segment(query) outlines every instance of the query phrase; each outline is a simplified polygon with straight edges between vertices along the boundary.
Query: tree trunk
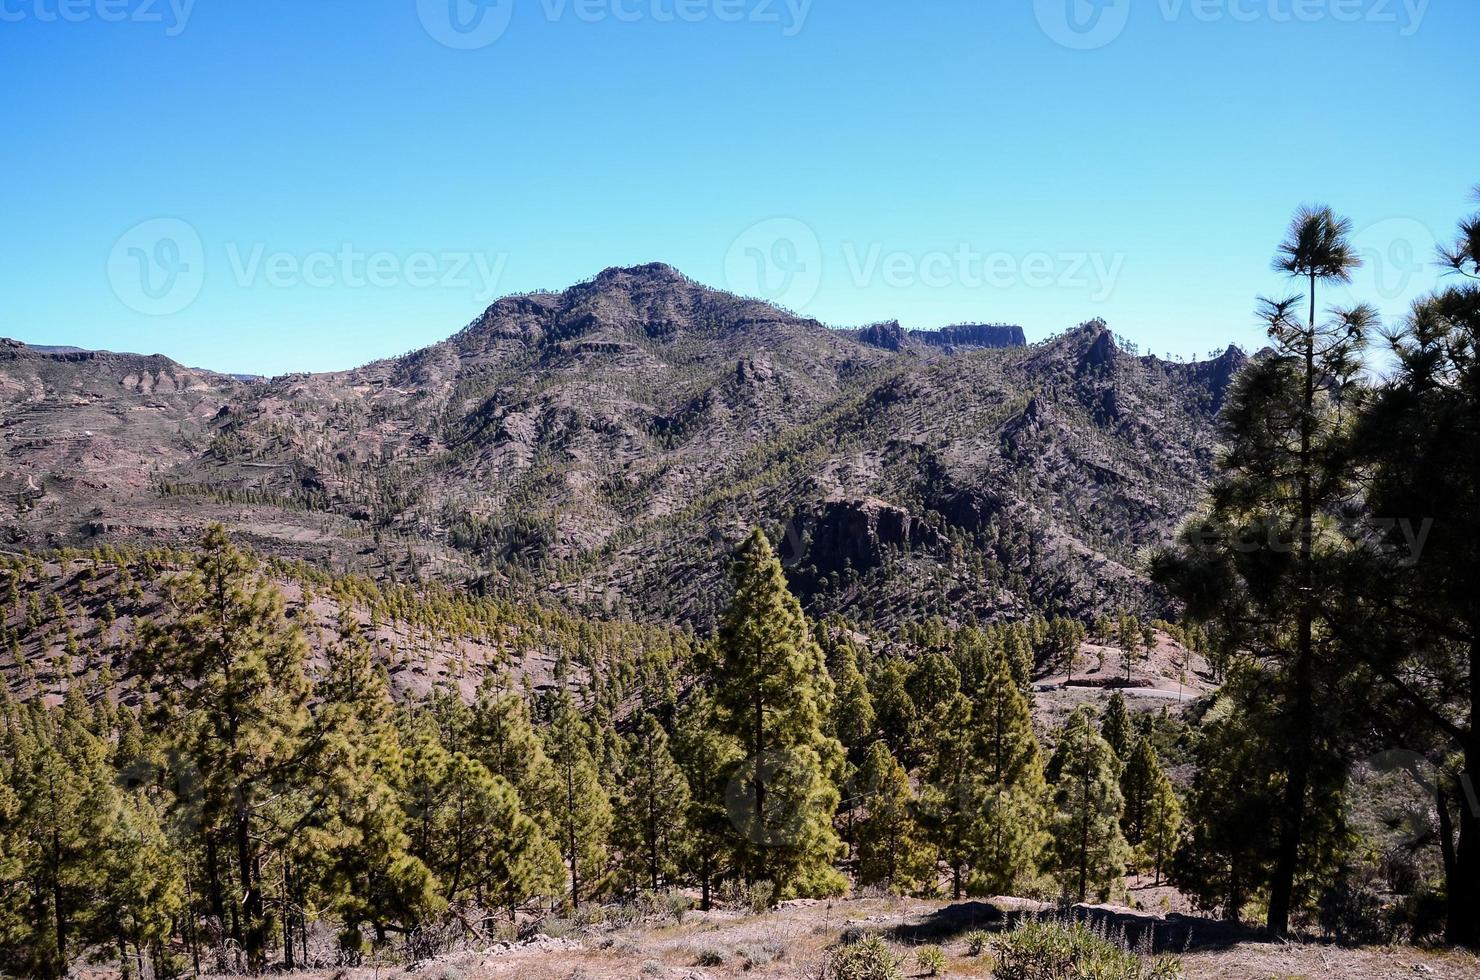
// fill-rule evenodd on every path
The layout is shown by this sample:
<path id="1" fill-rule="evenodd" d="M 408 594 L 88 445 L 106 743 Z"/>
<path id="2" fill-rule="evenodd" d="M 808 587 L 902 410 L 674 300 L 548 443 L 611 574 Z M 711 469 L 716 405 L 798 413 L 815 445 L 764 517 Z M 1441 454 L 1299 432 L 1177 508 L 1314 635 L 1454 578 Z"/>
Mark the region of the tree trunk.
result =
<path id="1" fill-rule="evenodd" d="M 1480 950 L 1480 782 L 1480 700 L 1480 635 L 1472 616 L 1469 673 L 1469 724 L 1464 745 L 1464 766 L 1460 777 L 1458 837 L 1453 859 L 1454 871 L 1447 882 L 1448 904 L 1446 938 L 1452 943 Z"/>
<path id="2" fill-rule="evenodd" d="M 242 893 L 240 934 L 250 973 L 261 973 L 265 967 L 264 938 L 261 930 L 262 904 L 250 840 L 250 818 L 244 806 L 239 806 L 235 821 L 235 831 L 237 858 Z"/>
<path id="3" fill-rule="evenodd" d="M 754 748 L 755 814 L 756 824 L 755 831 L 756 857 L 752 878 L 752 884 L 764 879 L 764 863 L 765 830 L 764 811 L 764 801 L 765 793 L 763 761 L 764 743 L 764 728 L 763 699 L 757 695 L 754 704 Z"/>
<path id="4" fill-rule="evenodd" d="M 1294 723 L 1288 757 L 1280 831 L 1266 927 L 1271 937 L 1287 935 L 1306 807 L 1312 739 L 1313 685 L 1313 557 L 1312 422 L 1315 392 L 1315 277 L 1311 276 L 1310 323 L 1305 350 L 1304 398 L 1300 429 L 1300 517 L 1299 570 L 1301 594 L 1298 601 L 1297 646 L 1294 668 L 1295 696 L 1292 719 Z"/>

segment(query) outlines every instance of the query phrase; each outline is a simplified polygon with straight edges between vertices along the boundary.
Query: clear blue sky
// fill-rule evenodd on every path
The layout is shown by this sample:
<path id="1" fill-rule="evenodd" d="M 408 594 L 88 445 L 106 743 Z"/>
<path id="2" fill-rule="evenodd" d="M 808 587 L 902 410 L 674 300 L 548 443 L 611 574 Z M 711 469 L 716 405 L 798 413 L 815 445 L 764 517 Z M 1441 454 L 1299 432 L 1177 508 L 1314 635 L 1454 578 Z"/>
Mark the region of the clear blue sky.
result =
<path id="1" fill-rule="evenodd" d="M 1267 264 L 1293 207 L 1324 201 L 1351 215 L 1387 280 L 1361 285 L 1391 313 L 1436 275 L 1428 264 L 1433 236 L 1448 237 L 1480 176 L 1480 132 L 1472 110 L 1480 5 L 1467 0 L 790 0 L 481 0 L 179 0 L 0 0 L 0 333 L 33 342 L 167 353 L 191 365 L 263 373 L 340 368 L 433 342 L 457 330 L 498 294 L 569 285 L 609 266 L 663 260 L 712 285 L 771 296 L 835 326 L 896 317 L 912 328 L 967 321 L 1019 322 L 1037 339 L 1096 315 L 1152 351 L 1199 354 L 1229 342 L 1258 344 L 1254 296 L 1283 288 Z"/>

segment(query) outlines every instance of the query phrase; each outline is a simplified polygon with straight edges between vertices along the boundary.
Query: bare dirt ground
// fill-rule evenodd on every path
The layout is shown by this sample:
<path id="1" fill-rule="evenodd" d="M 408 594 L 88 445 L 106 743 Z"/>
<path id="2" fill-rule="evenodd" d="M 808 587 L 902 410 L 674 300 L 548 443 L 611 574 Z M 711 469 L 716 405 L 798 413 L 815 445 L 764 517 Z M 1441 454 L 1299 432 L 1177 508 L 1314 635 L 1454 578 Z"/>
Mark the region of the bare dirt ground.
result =
<path id="1" fill-rule="evenodd" d="M 924 944 L 940 944 L 947 957 L 945 977 L 992 977 L 993 956 L 969 957 L 963 935 L 972 929 L 1002 930 L 1017 916 L 1048 907 L 1010 899 L 949 903 L 886 898 L 792 903 L 760 916 L 731 912 L 689 913 L 680 924 L 669 920 L 619 928 L 590 927 L 570 935 L 443 956 L 413 967 L 368 965 L 351 970 L 304 971 L 290 975 L 296 980 L 482 980 L 487 977 L 526 980 L 626 980 L 649 978 L 676 980 L 720 980 L 724 978 L 821 978 L 827 952 L 845 933 L 882 935 L 902 960 L 905 977 L 924 976 L 915 961 L 915 949 Z M 1347 948 L 1319 942 L 1267 944 L 1218 922 L 1177 916 L 1147 916 L 1120 907 L 1076 907 L 1075 913 L 1103 923 L 1135 944 L 1143 930 L 1152 930 L 1154 947 L 1180 953 L 1190 980 L 1391 980 L 1419 977 L 1447 980 L 1480 977 L 1480 959 L 1470 954 L 1407 947 Z"/>

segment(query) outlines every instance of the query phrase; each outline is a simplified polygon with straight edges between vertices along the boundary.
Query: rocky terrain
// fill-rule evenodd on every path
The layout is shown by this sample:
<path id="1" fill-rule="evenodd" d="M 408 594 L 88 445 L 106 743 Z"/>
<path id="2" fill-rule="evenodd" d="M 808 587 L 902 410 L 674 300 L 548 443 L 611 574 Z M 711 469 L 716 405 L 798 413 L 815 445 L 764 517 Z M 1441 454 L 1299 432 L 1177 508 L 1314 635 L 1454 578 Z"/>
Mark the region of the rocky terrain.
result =
<path id="1" fill-rule="evenodd" d="M 444 343 L 352 370 L 257 381 L 184 368 L 163 357 L 35 348 L 8 341 L 0 349 L 0 540 L 11 549 L 180 542 L 220 519 L 261 551 L 385 579 L 434 578 L 492 593 L 538 597 L 585 613 L 707 625 L 721 602 L 723 557 L 748 526 L 762 525 L 780 542 L 794 586 L 812 610 L 886 625 L 908 615 L 959 619 L 1158 606 L 1138 562 L 1195 505 L 1213 463 L 1215 413 L 1244 356 L 1234 348 L 1216 360 L 1188 365 L 1128 354 L 1103 322 L 1086 323 L 1042 344 L 1025 345 L 1020 328 L 969 324 L 931 333 L 885 323 L 846 332 L 695 283 L 663 264 L 611 270 L 564 292 L 505 297 Z"/>

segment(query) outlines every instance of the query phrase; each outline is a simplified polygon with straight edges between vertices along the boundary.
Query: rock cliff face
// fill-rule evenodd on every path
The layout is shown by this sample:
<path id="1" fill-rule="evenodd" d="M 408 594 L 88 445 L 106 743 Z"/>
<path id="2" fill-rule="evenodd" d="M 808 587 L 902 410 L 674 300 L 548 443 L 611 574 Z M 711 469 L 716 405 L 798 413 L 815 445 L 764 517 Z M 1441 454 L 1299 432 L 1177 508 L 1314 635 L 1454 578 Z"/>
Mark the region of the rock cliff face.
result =
<path id="1" fill-rule="evenodd" d="M 185 368 L 165 358 L 0 344 L 1 542 L 20 547 L 185 540 L 211 519 L 229 522 L 259 549 L 377 576 L 437 578 L 510 594 L 548 597 L 586 613 L 707 624 L 724 600 L 723 571 L 729 548 L 757 524 L 788 545 L 789 568 L 813 611 L 884 621 L 936 613 L 954 618 L 1096 609 L 1120 602 L 1157 602 L 1133 556 L 1167 537 L 1199 497 L 1212 462 L 1215 413 L 1244 355 L 1236 351 L 1190 366 L 1126 354 L 1098 321 L 1029 347 L 1016 326 L 965 325 L 932 332 L 905 330 L 895 321 L 846 332 L 698 284 L 665 265 L 608 270 L 566 291 L 502 298 L 443 344 L 346 371 L 252 382 Z"/>
<path id="2" fill-rule="evenodd" d="M 931 346 L 948 349 L 995 348 L 1023 347 L 1027 344 L 1022 326 L 995 324 L 963 324 L 943 328 L 937 331 L 916 330 L 910 332 L 914 338 Z"/>

